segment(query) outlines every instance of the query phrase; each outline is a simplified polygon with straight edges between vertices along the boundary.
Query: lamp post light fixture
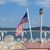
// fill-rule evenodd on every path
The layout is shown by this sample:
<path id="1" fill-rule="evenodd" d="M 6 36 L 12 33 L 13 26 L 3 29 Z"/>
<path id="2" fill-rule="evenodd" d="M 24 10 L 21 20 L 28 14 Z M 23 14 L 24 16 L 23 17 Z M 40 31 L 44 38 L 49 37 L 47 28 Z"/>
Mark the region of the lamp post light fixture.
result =
<path id="1" fill-rule="evenodd" d="M 40 36 L 41 42 L 43 42 L 42 35 L 42 20 L 44 13 L 44 9 L 42 8 L 39 9 L 40 21 Z"/>
<path id="2" fill-rule="evenodd" d="M 44 10 L 45 9 L 41 8 L 39 10 L 39 15 L 42 16 L 44 15 Z"/>

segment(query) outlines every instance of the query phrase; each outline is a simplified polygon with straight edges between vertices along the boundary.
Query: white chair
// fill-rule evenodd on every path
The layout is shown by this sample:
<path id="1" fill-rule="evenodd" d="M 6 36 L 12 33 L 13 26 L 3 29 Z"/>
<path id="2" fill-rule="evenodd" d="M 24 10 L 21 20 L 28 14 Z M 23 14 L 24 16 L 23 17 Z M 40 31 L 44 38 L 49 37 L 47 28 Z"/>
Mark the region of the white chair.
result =
<path id="1" fill-rule="evenodd" d="M 37 41 L 35 40 L 34 38 L 33 43 Z"/>
<path id="2" fill-rule="evenodd" d="M 36 38 L 35 42 L 40 42 L 42 41 L 38 38 Z"/>
<path id="3" fill-rule="evenodd" d="M 20 38 L 17 38 L 17 41 L 20 42 L 21 41 Z"/>
<path id="4" fill-rule="evenodd" d="M 43 42 L 48 42 L 47 39 L 43 38 Z"/>
<path id="5" fill-rule="evenodd" d="M 24 42 L 27 41 L 27 38 L 24 38 L 23 40 Z"/>
<path id="6" fill-rule="evenodd" d="M 37 38 L 36 37 L 36 41 L 39 41 L 41 39 Z"/>
<path id="7" fill-rule="evenodd" d="M 50 38 L 48 38 L 49 43 L 50 42 Z"/>

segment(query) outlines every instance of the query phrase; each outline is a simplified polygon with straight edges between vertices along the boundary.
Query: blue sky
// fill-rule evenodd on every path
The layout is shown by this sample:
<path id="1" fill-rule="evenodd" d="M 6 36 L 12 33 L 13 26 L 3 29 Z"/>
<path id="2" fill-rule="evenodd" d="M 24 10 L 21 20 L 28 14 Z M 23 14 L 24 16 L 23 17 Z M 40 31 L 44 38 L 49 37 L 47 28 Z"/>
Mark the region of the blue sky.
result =
<path id="1" fill-rule="evenodd" d="M 25 13 L 27 10 L 28 7 L 29 11 L 29 15 L 31 22 L 31 26 L 33 27 L 40 26 L 40 22 L 39 9 L 42 8 L 44 9 L 43 24 L 43 26 L 50 26 L 50 0 L 0 0 L 0 27 L 15 27 L 15 29 L 23 17 Z M 25 26 L 23 27 L 28 27 L 28 23 L 27 23 L 23 25 Z"/>

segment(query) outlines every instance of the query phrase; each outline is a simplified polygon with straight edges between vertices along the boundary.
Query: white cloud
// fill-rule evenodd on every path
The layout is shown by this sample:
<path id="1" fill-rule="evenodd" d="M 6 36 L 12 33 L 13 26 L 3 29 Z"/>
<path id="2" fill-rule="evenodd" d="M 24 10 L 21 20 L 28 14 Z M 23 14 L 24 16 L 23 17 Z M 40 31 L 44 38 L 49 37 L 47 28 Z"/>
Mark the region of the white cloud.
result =
<path id="1" fill-rule="evenodd" d="M 9 1 L 14 2 L 20 5 L 27 5 L 27 0 L 11 0 Z"/>
<path id="2" fill-rule="evenodd" d="M 31 25 L 37 25 L 38 23 L 38 21 L 33 19 L 31 19 L 30 23 L 31 21 Z"/>
<path id="3" fill-rule="evenodd" d="M 31 18 L 30 20 L 31 24 L 32 27 L 36 26 L 40 26 L 40 18 L 36 19 Z"/>
<path id="4" fill-rule="evenodd" d="M 6 0 L 0 0 L 0 4 L 5 4 L 6 2 Z"/>
<path id="5" fill-rule="evenodd" d="M 45 7 L 50 7 L 50 0 L 37 0 L 36 4 L 38 4 Z"/>
<path id="6" fill-rule="evenodd" d="M 27 5 L 27 0 L 0 0 L 0 4 L 4 4 L 8 2 L 18 3 L 16 4 L 20 5 Z"/>
<path id="7" fill-rule="evenodd" d="M 15 22 L 15 20 L 13 19 L 4 18 L 0 18 L 0 23 L 7 23 L 5 24 L 10 23 L 11 23 L 11 24 Z"/>

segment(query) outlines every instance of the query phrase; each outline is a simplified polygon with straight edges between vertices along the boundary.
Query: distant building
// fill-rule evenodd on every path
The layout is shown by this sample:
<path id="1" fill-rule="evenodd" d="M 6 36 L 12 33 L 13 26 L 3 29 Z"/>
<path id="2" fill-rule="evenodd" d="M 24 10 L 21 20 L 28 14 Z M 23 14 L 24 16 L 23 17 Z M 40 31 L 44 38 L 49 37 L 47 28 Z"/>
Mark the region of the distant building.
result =
<path id="1" fill-rule="evenodd" d="M 19 40 L 22 40 L 22 36 L 15 37 L 17 36 L 15 35 L 16 33 L 15 34 L 16 28 L 0 28 L 0 41 L 2 41 L 2 37 L 4 41 L 4 39 L 5 37 L 10 35 L 15 38 L 13 39 L 16 40 L 19 38 L 21 39 Z M 42 29 L 43 27 L 42 31 L 43 29 L 42 33 L 42 37 L 43 39 L 47 39 L 48 41 L 48 38 L 50 42 L 50 27 L 43 26 Z M 33 40 L 38 39 L 39 38 L 40 40 L 40 27 L 32 27 L 32 36 Z M 26 41 L 26 39 L 29 40 L 30 40 L 31 35 L 30 37 L 30 35 L 29 28 L 23 30 L 25 30 L 25 31 L 23 35 L 23 37 Z M 2 36 L 3 33 L 3 37 Z"/>

